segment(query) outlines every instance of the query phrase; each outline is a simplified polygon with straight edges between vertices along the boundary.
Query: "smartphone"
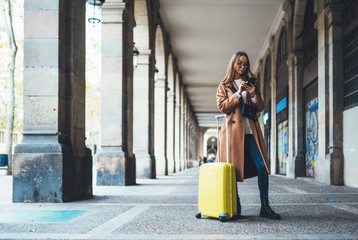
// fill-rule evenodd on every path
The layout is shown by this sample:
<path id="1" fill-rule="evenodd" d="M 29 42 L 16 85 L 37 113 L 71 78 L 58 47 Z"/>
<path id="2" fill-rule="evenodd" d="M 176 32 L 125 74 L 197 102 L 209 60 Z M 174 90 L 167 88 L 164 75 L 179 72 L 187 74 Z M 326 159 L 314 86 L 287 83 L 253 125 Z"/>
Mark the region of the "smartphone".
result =
<path id="1" fill-rule="evenodd" d="M 256 78 L 249 78 L 248 80 L 248 84 L 250 87 L 254 86 L 256 82 Z"/>

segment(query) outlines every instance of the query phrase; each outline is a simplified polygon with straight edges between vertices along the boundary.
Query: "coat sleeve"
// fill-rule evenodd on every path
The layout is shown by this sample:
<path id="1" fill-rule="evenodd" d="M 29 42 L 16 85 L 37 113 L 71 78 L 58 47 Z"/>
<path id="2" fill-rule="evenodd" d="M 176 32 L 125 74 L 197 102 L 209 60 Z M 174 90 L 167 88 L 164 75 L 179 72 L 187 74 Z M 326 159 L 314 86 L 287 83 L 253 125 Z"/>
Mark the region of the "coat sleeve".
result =
<path id="1" fill-rule="evenodd" d="M 265 106 L 264 107 L 264 103 L 261 96 L 261 92 L 260 92 L 259 88 L 256 88 L 256 96 L 257 102 L 252 104 L 254 105 L 252 106 L 256 107 L 258 112 L 259 112 L 263 111 Z"/>
<path id="2" fill-rule="evenodd" d="M 216 96 L 217 102 L 217 106 L 218 108 L 222 113 L 227 114 L 231 112 L 235 107 L 237 107 L 240 102 L 236 94 L 229 96 L 228 95 L 227 89 L 224 84 L 220 84 L 217 90 Z"/>

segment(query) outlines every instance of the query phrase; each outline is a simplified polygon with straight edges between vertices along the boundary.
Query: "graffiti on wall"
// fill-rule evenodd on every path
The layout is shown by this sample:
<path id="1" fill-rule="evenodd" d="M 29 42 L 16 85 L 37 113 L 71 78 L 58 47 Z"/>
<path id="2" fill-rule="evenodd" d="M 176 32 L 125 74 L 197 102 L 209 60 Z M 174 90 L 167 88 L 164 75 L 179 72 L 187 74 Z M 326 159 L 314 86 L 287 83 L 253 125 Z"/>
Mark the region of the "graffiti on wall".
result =
<path id="1" fill-rule="evenodd" d="M 306 129 L 305 140 L 306 162 L 306 176 L 313 177 L 315 176 L 315 172 L 314 168 L 316 159 L 318 159 L 318 98 L 314 98 L 314 99 L 310 101 L 307 103 L 306 120 Z"/>

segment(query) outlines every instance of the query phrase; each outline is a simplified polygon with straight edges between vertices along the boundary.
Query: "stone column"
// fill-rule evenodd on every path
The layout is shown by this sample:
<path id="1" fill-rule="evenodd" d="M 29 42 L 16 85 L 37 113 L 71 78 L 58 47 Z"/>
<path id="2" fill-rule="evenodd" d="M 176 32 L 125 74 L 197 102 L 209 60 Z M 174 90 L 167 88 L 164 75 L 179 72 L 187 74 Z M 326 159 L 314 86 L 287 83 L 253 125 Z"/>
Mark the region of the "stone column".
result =
<path id="1" fill-rule="evenodd" d="M 92 194 L 92 159 L 90 150 L 85 147 L 85 1 L 30 1 L 25 2 L 24 49 L 24 114 L 23 141 L 15 147 L 13 171 L 13 202 L 63 202 L 89 198 Z"/>
<path id="2" fill-rule="evenodd" d="M 193 140 L 194 134 L 192 122 L 190 119 L 188 134 L 189 132 L 188 137 L 188 152 L 187 163 L 187 167 L 190 168 L 191 166 L 193 154 L 193 148 L 195 148 Z"/>
<path id="3" fill-rule="evenodd" d="M 166 154 L 166 91 L 166 77 L 162 75 L 159 75 L 157 81 L 155 84 L 155 147 L 156 169 L 156 175 L 168 175 L 168 166 Z"/>
<path id="4" fill-rule="evenodd" d="M 187 104 L 184 88 L 182 88 L 183 92 L 182 90 L 182 122 L 182 142 L 181 151 L 182 155 L 181 158 L 181 162 L 182 170 L 186 169 L 185 161 L 186 159 L 186 143 L 187 135 L 186 137 L 187 127 L 187 116 L 186 112 Z"/>
<path id="5" fill-rule="evenodd" d="M 322 182 L 335 185 L 342 185 L 343 183 L 343 135 L 343 87 L 344 87 L 342 79 L 344 79 L 343 66 L 343 28 L 341 15 L 343 10 L 343 4 L 331 4 L 326 7 L 319 4 L 320 13 L 318 16 L 316 26 L 318 30 L 318 69 L 319 73 L 318 86 L 319 110 L 318 108 L 319 118 L 319 160 L 316 164 L 316 180 Z M 332 1 L 340 3 L 342 1 Z"/>
<path id="6" fill-rule="evenodd" d="M 292 66 L 292 83 L 294 91 L 289 93 L 294 95 L 294 102 L 292 103 L 294 106 L 292 110 L 293 111 L 292 120 L 292 127 L 293 125 L 292 133 L 294 134 L 294 138 L 292 138 L 293 143 L 293 152 L 292 159 L 294 171 L 292 177 L 300 177 L 305 176 L 305 147 L 304 143 L 305 139 L 304 118 L 305 117 L 303 101 L 303 73 L 304 71 L 303 56 L 304 58 L 303 51 L 296 51 L 292 58 L 291 64 Z"/>
<path id="7" fill-rule="evenodd" d="M 184 169 L 183 158 L 184 160 L 184 89 L 181 81 L 180 83 L 180 134 L 180 148 L 179 150 L 180 154 L 179 161 L 178 159 L 180 166 L 180 170 L 183 171 Z"/>
<path id="8" fill-rule="evenodd" d="M 133 37 L 132 32 L 134 20 L 132 11 L 126 8 L 126 3 L 113 0 L 107 0 L 102 7 L 102 74 L 101 97 L 101 150 L 98 155 L 97 166 L 97 185 L 128 185 L 135 184 L 135 161 L 132 152 L 132 117 L 133 109 L 132 100 L 133 96 L 132 90 L 133 86 L 132 77 L 132 51 Z"/>
<path id="9" fill-rule="evenodd" d="M 188 96 L 186 96 L 186 107 L 187 105 L 186 112 L 186 129 L 185 136 L 186 134 L 185 151 L 185 156 L 186 156 L 185 160 L 185 164 L 186 168 L 188 168 L 190 159 L 190 151 L 191 147 L 190 143 L 191 131 L 191 123 L 190 108 Z"/>
<path id="10" fill-rule="evenodd" d="M 156 169 L 155 148 L 155 99 L 154 101 L 155 95 L 155 84 L 154 80 L 155 68 L 155 55 L 152 53 L 150 57 L 150 61 L 149 80 L 149 111 L 149 126 L 150 124 L 149 131 L 149 151 L 152 158 L 150 174 L 150 178 L 156 178 Z"/>
<path id="11" fill-rule="evenodd" d="M 180 89 L 177 89 L 176 93 L 175 110 L 175 129 L 174 127 L 175 133 L 175 168 L 176 172 L 181 171 L 180 156 L 181 136 L 180 132 L 181 128 L 181 119 L 180 114 L 181 110 L 180 99 Z M 179 84 L 176 84 L 177 88 L 179 88 Z M 178 78 L 177 81 L 178 83 Z"/>
<path id="12" fill-rule="evenodd" d="M 151 176 L 152 163 L 154 160 L 154 156 L 151 154 L 149 141 L 150 139 L 150 113 L 149 109 L 150 105 L 149 103 L 150 99 L 149 97 L 150 89 L 150 81 L 153 80 L 149 78 L 150 74 L 149 71 L 151 50 L 143 50 L 139 49 L 140 53 L 138 60 L 138 65 L 134 72 L 134 121 L 133 133 L 134 135 L 134 151 L 136 159 L 136 174 L 137 178 L 150 178 Z"/>
<path id="13" fill-rule="evenodd" d="M 168 173 L 174 173 L 175 171 L 175 160 L 174 155 L 175 157 L 174 148 L 174 143 L 175 143 L 174 139 L 175 113 L 175 97 L 174 92 L 171 88 L 169 94 L 168 92 L 167 103 L 167 143 L 166 141 L 167 146 L 167 150 L 168 168 Z"/>
<path id="14" fill-rule="evenodd" d="M 328 38 L 329 66 L 329 138 L 328 157 L 331 161 L 331 184 L 336 185 L 344 185 L 344 174 L 343 137 L 343 121 L 344 97 L 344 82 L 342 81 L 344 78 L 344 71 L 343 67 L 344 63 L 343 36 L 343 24 L 342 19 L 343 5 L 343 1 L 337 1 L 338 5 L 331 4 L 326 10 L 326 15 L 328 26 L 328 32 L 329 40 Z"/>
<path id="15" fill-rule="evenodd" d="M 284 10 L 289 16 L 288 26 L 287 30 L 288 56 L 287 60 L 288 64 L 288 99 L 289 97 L 288 106 L 288 138 L 289 136 L 288 145 L 288 153 L 289 155 L 287 165 L 287 177 L 294 178 L 298 176 L 305 176 L 304 135 L 304 127 L 303 125 L 304 121 L 303 100 L 303 51 L 294 51 L 293 46 L 293 19 L 294 21 L 293 11 L 294 7 L 292 2 L 285 1 Z"/>
<path id="16" fill-rule="evenodd" d="M 330 164 L 329 160 L 326 160 L 325 157 L 327 153 L 328 119 L 328 82 L 327 84 L 328 76 L 328 72 L 326 68 L 326 62 L 328 58 L 326 50 L 327 40 L 325 35 L 327 34 L 326 31 L 325 17 L 324 6 L 320 6 L 320 11 L 316 14 L 318 14 L 317 19 L 315 26 L 318 32 L 318 104 L 319 102 L 318 110 L 318 128 L 319 146 L 318 144 L 319 152 L 319 159 L 315 163 L 315 181 L 330 183 Z"/>
<path id="17" fill-rule="evenodd" d="M 274 49 L 275 44 L 274 37 L 272 37 L 270 41 L 271 52 L 270 57 L 271 55 L 271 134 L 270 132 L 271 140 L 271 158 L 270 156 L 271 162 L 271 170 L 270 168 L 271 174 L 275 174 L 277 171 L 277 132 L 276 111 L 276 103 L 277 105 L 276 96 L 276 90 L 277 74 L 276 67 L 277 69 L 275 47 Z"/>
<path id="18" fill-rule="evenodd" d="M 203 157 L 203 149 L 204 135 L 203 130 L 204 129 L 197 127 L 197 132 L 196 147 L 196 151 L 195 160 L 197 160 L 199 156 L 202 157 Z"/>

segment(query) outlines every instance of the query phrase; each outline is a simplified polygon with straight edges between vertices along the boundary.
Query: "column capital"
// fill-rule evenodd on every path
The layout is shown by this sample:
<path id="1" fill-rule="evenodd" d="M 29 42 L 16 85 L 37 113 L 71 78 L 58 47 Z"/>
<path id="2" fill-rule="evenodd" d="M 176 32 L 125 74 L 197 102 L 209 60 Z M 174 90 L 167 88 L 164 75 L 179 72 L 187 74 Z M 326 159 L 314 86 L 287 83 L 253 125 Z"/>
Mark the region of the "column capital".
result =
<path id="1" fill-rule="evenodd" d="M 174 92 L 170 91 L 168 93 L 168 97 L 172 98 L 174 101 L 175 97 L 175 96 Z"/>
<path id="2" fill-rule="evenodd" d="M 327 27 L 329 27 L 333 24 L 336 25 L 338 25 L 342 23 L 342 13 L 344 9 L 344 5 L 342 4 L 333 4 L 331 3 L 326 7 L 324 11 L 326 18 Z"/>
<path id="3" fill-rule="evenodd" d="M 150 63 L 151 50 L 149 49 L 142 49 L 144 50 L 139 50 L 140 54 L 139 52 L 138 59 L 138 65 L 149 65 Z"/>
<path id="4" fill-rule="evenodd" d="M 302 50 L 296 50 L 292 55 L 292 62 L 294 65 L 298 65 L 299 63 L 303 63 L 304 53 Z"/>
<path id="5" fill-rule="evenodd" d="M 165 84 L 166 78 L 165 76 L 158 76 L 157 81 L 154 86 L 156 88 L 165 88 Z"/>
<path id="6" fill-rule="evenodd" d="M 158 81 L 165 81 L 166 80 L 166 76 L 164 75 L 158 75 Z"/>
<path id="7" fill-rule="evenodd" d="M 123 14 L 125 7 L 125 2 L 119 2 L 115 0 L 106 0 L 102 7 L 102 22 L 103 24 L 116 23 L 123 23 Z"/>
<path id="8" fill-rule="evenodd" d="M 138 49 L 139 53 L 140 52 L 139 56 L 143 55 L 144 56 L 150 56 L 151 52 L 152 52 L 151 49 Z"/>

